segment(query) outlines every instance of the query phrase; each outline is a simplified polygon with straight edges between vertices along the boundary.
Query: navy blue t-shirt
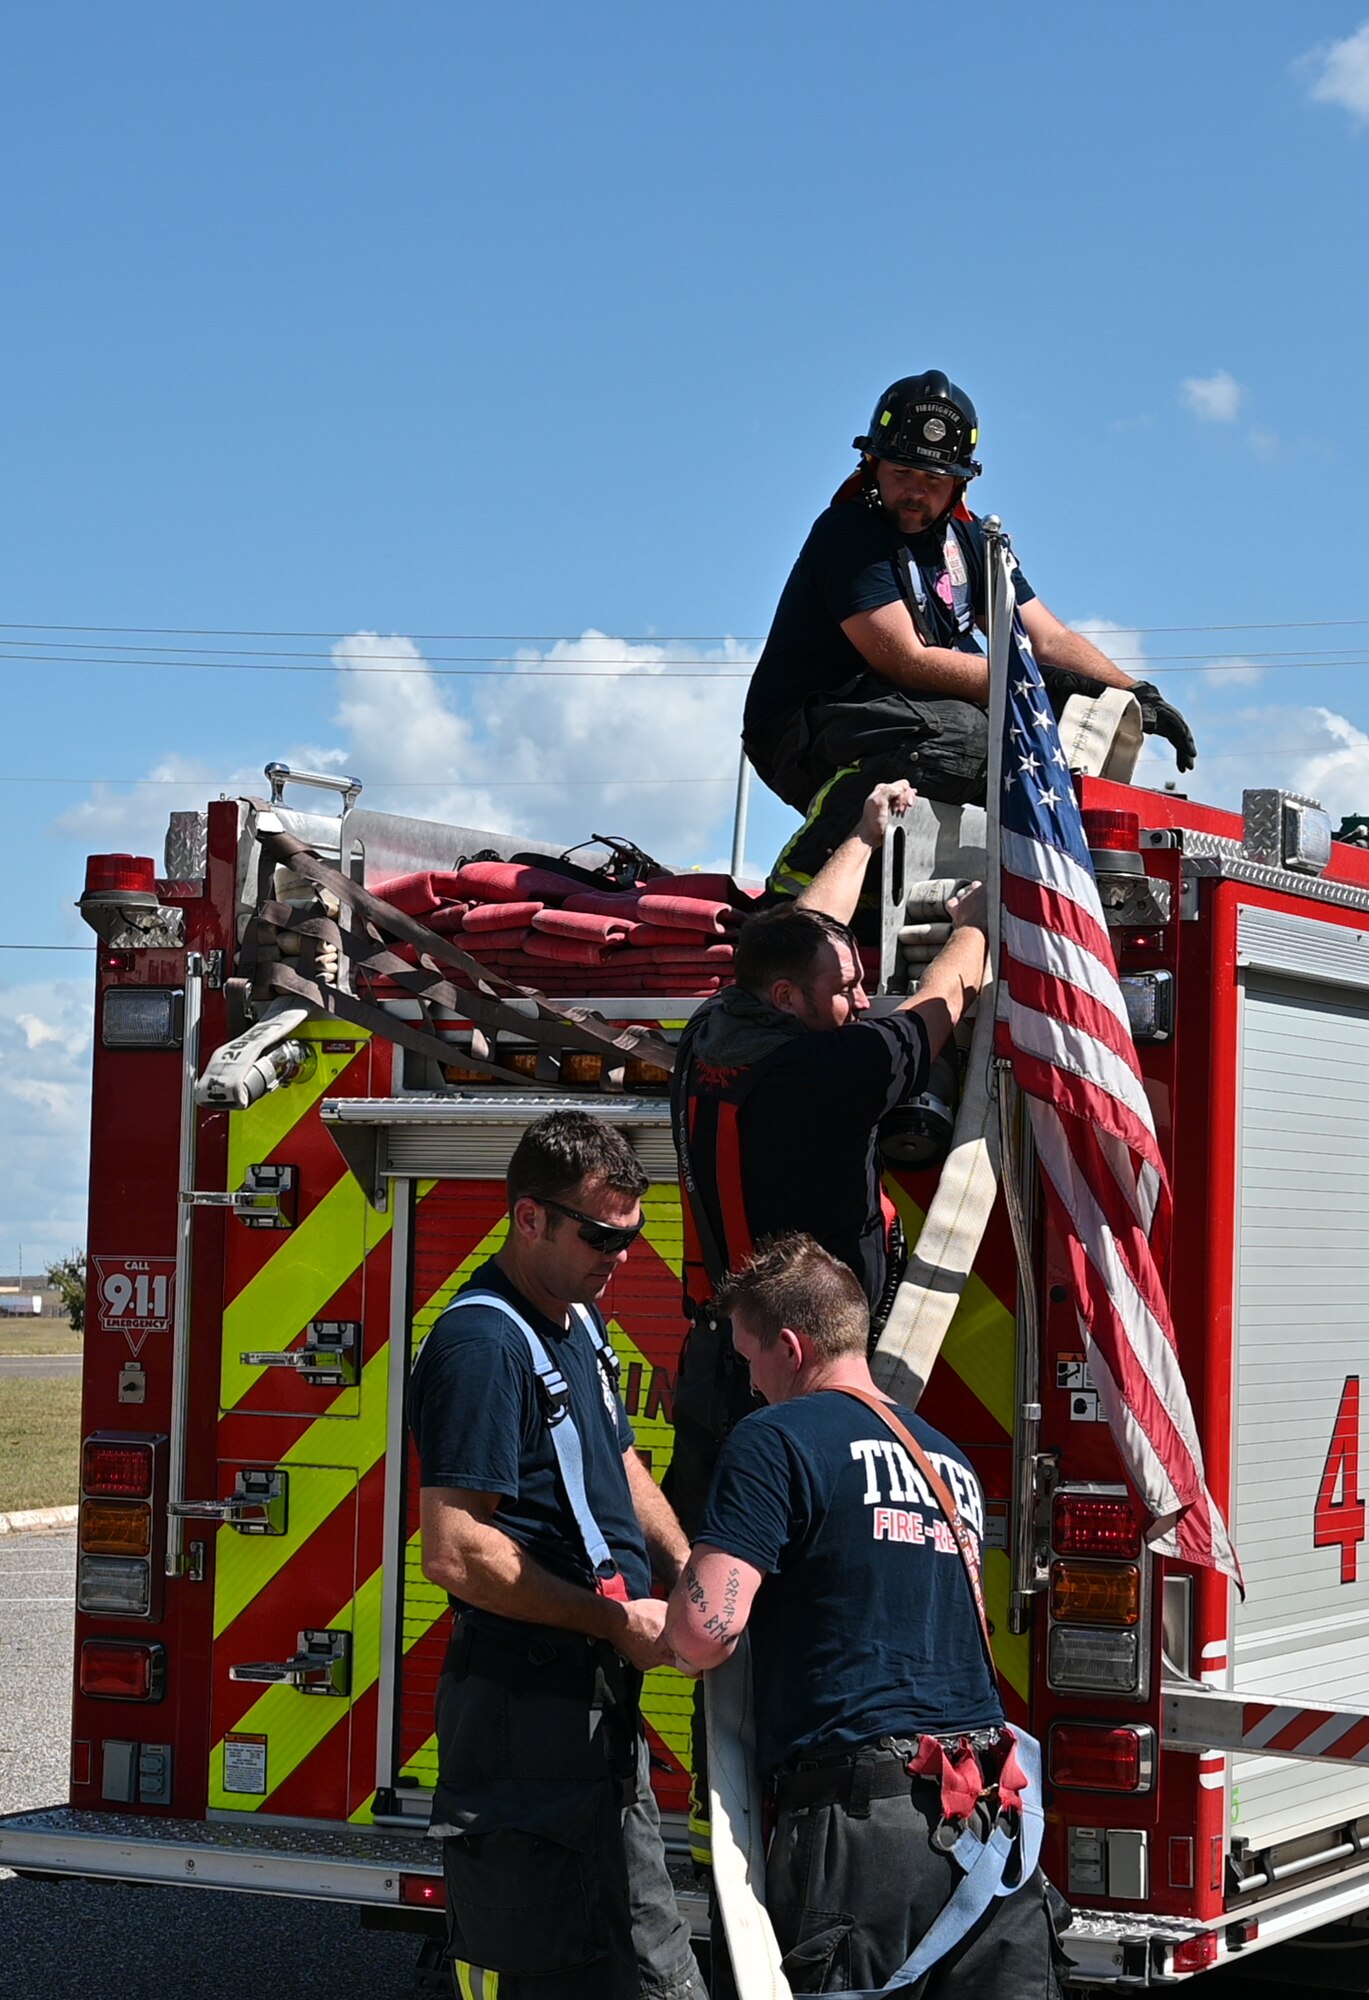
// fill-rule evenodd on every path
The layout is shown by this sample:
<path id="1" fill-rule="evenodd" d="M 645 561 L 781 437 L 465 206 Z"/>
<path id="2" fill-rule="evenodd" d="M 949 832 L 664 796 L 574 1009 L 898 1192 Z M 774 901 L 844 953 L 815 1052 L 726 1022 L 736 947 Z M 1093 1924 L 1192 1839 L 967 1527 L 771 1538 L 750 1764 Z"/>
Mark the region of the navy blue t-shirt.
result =
<path id="1" fill-rule="evenodd" d="M 409 1421 L 419 1453 L 422 1486 L 462 1488 L 501 1495 L 494 1523 L 558 1577 L 593 1588 L 593 1574 L 561 1483 L 531 1356 L 523 1333 L 495 1307 L 462 1307 L 454 1303 L 439 1316 L 419 1353 L 410 1384 Z M 491 1258 L 477 1270 L 463 1292 L 493 1292 L 507 1299 L 537 1333 L 569 1386 L 572 1419 L 581 1442 L 589 1507 L 634 1599 L 651 1594 L 651 1576 L 645 1542 L 631 1499 L 623 1457 L 634 1436 L 620 1400 L 610 1390 L 591 1335 L 574 1310 L 567 1329 L 556 1325 L 525 1300 Z"/>
<path id="2" fill-rule="evenodd" d="M 725 1442 L 697 1538 L 765 1572 L 749 1620 L 753 1660 L 758 1765 L 763 1774 L 818 1746 L 861 1743 L 888 1734 L 949 1733 L 1002 1723 L 1001 1700 L 985 1659 L 973 1595 L 950 1526 L 905 1448 L 871 1410 L 840 1392 L 817 1392 L 747 1415 Z M 984 1510 L 981 1488 L 961 1451 L 914 1414 L 898 1406 L 896 1413 L 923 1446 L 950 1488 L 967 1526 L 982 1550 Z"/>
<path id="3" fill-rule="evenodd" d="M 789 717 L 812 693 L 835 689 L 870 670 L 867 661 L 841 629 L 844 620 L 904 599 L 896 559 L 898 531 L 883 511 L 860 500 L 831 504 L 814 524 L 785 585 L 766 642 L 750 682 L 742 731 L 749 739 Z M 975 631 L 960 632 L 946 575 L 944 524 L 905 542 L 923 582 L 924 609 L 937 645 L 977 653 L 981 651 Z M 954 523 L 976 619 L 985 615 L 985 561 L 983 527 L 978 517 Z M 1016 579 L 1018 603 L 1030 601 L 1036 594 L 1018 571 Z"/>
<path id="4" fill-rule="evenodd" d="M 882 1166 L 878 1150 L 878 1126 L 887 1111 L 924 1089 L 929 1060 L 926 1032 L 919 1013 L 906 1011 L 860 1021 L 839 1030 L 798 1034 L 766 1062 L 737 1111 L 742 1203 L 750 1242 L 791 1231 L 806 1231 L 857 1274 L 872 1306 L 881 1298 L 887 1277 L 886 1230 L 881 1201 Z M 694 1140 L 701 1154 L 702 1121 L 713 1094 L 708 1042 L 701 1036 L 689 1086 L 695 1098 Z M 710 1210 L 713 1229 L 731 1262 L 744 1254 L 747 1245 L 735 1239 L 735 1222 L 718 1203 L 715 1188 Z"/>

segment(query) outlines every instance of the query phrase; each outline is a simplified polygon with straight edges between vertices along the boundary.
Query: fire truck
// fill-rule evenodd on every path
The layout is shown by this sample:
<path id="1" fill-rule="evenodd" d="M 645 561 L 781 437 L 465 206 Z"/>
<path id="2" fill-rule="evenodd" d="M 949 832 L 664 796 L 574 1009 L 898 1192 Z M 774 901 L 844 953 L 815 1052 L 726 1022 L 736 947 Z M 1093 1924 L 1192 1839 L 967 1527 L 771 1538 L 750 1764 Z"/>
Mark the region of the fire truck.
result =
<path id="1" fill-rule="evenodd" d="M 632 952 L 544 1001 L 493 976 L 461 985 L 452 947 L 399 910 L 402 884 L 481 859 L 535 866 L 554 851 L 487 831 L 374 813 L 339 779 L 340 809 L 287 803 L 293 772 L 271 765 L 271 796 L 173 814 L 165 859 L 92 856 L 80 908 L 98 934 L 84 1394 L 69 1801 L 0 1820 L 0 1864 L 25 1872 L 339 1900 L 378 1925 L 436 1926 L 443 1898 L 438 1850 L 424 1835 L 435 1764 L 433 1702 L 451 1614 L 422 1572 L 405 1392 L 416 1349 L 454 1292 L 501 1241 L 504 1169 L 519 1131 L 543 1111 L 573 1103 L 625 1130 L 650 1176 L 646 1228 L 603 1301 L 639 1446 L 658 1477 L 672 1453 L 671 1383 L 682 1337 L 680 1205 L 662 1054 L 698 1000 L 631 971 Z M 1083 814 L 1176 1206 L 1166 1282 L 1211 1484 L 1240 1550 L 1247 1593 L 1146 1548 L 1082 1347 L 1063 1246 L 1037 1203 L 1025 1282 L 1000 1203 L 920 1406 L 971 1455 L 989 1500 L 986 1591 L 1008 1711 L 1046 1745 L 1048 1870 L 1077 1912 L 1067 1940 L 1080 1989 L 1164 1985 L 1333 1925 L 1350 1940 L 1369 1909 L 1369 1560 L 1360 1473 L 1360 1378 L 1369 1344 L 1369 853 L 1337 840 L 1316 802 L 1256 790 L 1238 815 L 1161 792 L 1080 779 Z M 909 878 L 972 875 L 983 814 L 917 804 L 924 819 L 887 872 L 879 1006 L 894 1006 L 908 976 L 895 949 Z M 649 1677 L 644 1706 L 667 1831 L 683 1859 L 691 1687 L 664 1670 Z M 891 1170 L 886 1183 L 912 1242 L 936 1188 L 936 1167 Z"/>

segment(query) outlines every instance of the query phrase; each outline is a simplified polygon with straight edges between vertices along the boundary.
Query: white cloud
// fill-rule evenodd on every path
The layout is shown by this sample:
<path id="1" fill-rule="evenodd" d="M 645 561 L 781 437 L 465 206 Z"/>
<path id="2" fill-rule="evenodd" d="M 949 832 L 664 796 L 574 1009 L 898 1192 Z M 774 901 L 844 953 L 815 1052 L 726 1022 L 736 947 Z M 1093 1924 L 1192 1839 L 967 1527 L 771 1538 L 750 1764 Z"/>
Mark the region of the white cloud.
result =
<path id="1" fill-rule="evenodd" d="M 1277 703 L 1257 704 L 1201 702 L 1189 715 L 1200 747 L 1197 771 L 1181 781 L 1181 788 L 1209 804 L 1239 811 L 1244 788 L 1273 786 L 1321 800 L 1336 822 L 1343 814 L 1369 810 L 1369 733 L 1347 717 L 1326 708 Z M 1200 678 L 1208 695 L 1215 676 L 1205 672 Z M 1153 784 L 1157 780 L 1138 771 L 1138 782 Z"/>
<path id="2" fill-rule="evenodd" d="M 0 1122 L 6 1134 L 4 1172 L 0 1179 L 0 1266 L 11 1269 L 23 1244 L 25 1269 L 34 1269 L 84 1242 L 89 1105 L 89 1054 L 92 1026 L 92 990 L 89 981 L 73 979 L 0 988 Z"/>
<path id="3" fill-rule="evenodd" d="M 27 1048 L 31 1051 L 41 1047 L 46 1042 L 62 1040 L 63 1030 L 60 1026 L 45 1021 L 36 1014 L 17 1014 L 14 1019 L 25 1035 Z"/>
<path id="4" fill-rule="evenodd" d="M 1369 810 L 1369 733 L 1342 715 L 1322 707 L 1299 711 L 1300 735 L 1319 729 L 1326 739 L 1326 745 L 1301 754 L 1294 762 L 1287 788 L 1320 800 L 1334 816 Z"/>
<path id="5" fill-rule="evenodd" d="M 260 766 L 224 776 L 223 770 L 200 758 L 170 753 L 146 772 L 146 782 L 126 792 L 105 783 L 97 783 L 87 797 L 60 814 L 48 827 L 49 834 L 80 840 L 89 852 L 131 852 L 153 856 L 160 867 L 169 814 L 174 810 L 202 810 L 209 799 L 244 791 L 260 794 L 266 789 Z"/>
<path id="6" fill-rule="evenodd" d="M 741 709 L 752 653 L 730 643 L 705 649 L 684 643 L 630 643 L 591 629 L 544 652 L 523 649 L 511 674 L 483 679 L 442 676 L 427 667 L 411 640 L 360 633 L 333 648 L 342 678 L 336 720 L 348 739 L 350 764 L 367 782 L 367 805 L 569 845 L 597 832 L 626 834 L 663 860 L 689 866 L 715 852 L 729 819 L 737 766 Z M 422 670 L 398 675 L 357 672 L 373 658 L 390 664 L 398 653 Z"/>
<path id="7" fill-rule="evenodd" d="M 1201 422 L 1232 423 L 1236 420 L 1244 394 L 1243 386 L 1226 370 L 1221 369 L 1208 377 L 1188 377 L 1181 384 L 1181 397 L 1188 408 Z"/>
<path id="8" fill-rule="evenodd" d="M 364 781 L 366 805 L 419 818 L 443 820 L 570 846 L 596 833 L 626 834 L 667 863 L 692 867 L 727 851 L 746 676 L 755 655 L 736 645 L 635 644 L 592 630 L 543 652 L 523 651 L 510 674 L 486 679 L 436 673 L 410 640 L 361 632 L 336 646 L 336 741 L 282 746 L 282 759 L 298 768 L 354 773 Z M 83 1239 L 91 1002 L 89 988 L 73 980 L 57 986 L 0 989 L 0 1121 L 6 1133 L 7 1170 L 0 1178 L 0 1266 L 10 1260 L 2 1245 L 24 1242 L 26 1259 L 59 1255 Z M 227 774 L 202 759 L 168 754 L 146 773 L 161 782 L 128 790 L 102 785 L 52 823 L 49 833 L 79 839 L 90 851 L 127 850 L 160 857 L 169 811 L 202 808 L 210 797 L 264 792 L 260 765 Z M 410 672 L 365 672 L 370 665 Z"/>
<path id="9" fill-rule="evenodd" d="M 1315 102 L 1337 105 L 1349 111 L 1358 123 L 1369 123 L 1369 21 L 1365 21 L 1353 34 L 1339 41 L 1320 44 L 1303 56 L 1295 67 L 1307 78 L 1308 95 Z"/>
<path id="10" fill-rule="evenodd" d="M 1235 658 L 1225 658 L 1201 670 L 1201 681 L 1218 689 L 1229 689 L 1254 686 L 1264 678 L 1266 670 L 1255 663 Z"/>
<path id="11" fill-rule="evenodd" d="M 285 746 L 282 760 L 299 768 L 355 773 L 363 782 L 367 807 L 569 845 L 598 832 L 626 834 L 665 861 L 694 866 L 726 844 L 731 819 L 746 676 L 755 654 L 731 642 L 704 648 L 687 642 L 631 643 L 591 630 L 542 652 L 524 648 L 507 674 L 485 678 L 437 671 L 409 638 L 362 632 L 335 645 L 338 742 Z M 118 849 L 160 856 L 170 810 L 202 808 L 209 797 L 263 794 L 264 782 L 259 765 L 226 775 L 201 759 L 168 755 L 147 774 L 164 782 L 127 792 L 101 785 L 52 823 L 49 832 L 79 839 L 91 851 Z"/>

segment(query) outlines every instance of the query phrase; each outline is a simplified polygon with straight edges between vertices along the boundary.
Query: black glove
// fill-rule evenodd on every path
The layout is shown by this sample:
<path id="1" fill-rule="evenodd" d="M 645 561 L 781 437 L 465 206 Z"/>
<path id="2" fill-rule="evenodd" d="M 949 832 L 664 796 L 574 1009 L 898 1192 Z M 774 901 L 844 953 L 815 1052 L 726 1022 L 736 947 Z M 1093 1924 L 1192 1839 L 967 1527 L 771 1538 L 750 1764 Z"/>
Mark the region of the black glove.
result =
<path id="1" fill-rule="evenodd" d="M 1072 696 L 1079 695 L 1092 699 L 1102 691 L 1102 684 L 1095 678 L 1078 671 L 1038 661 L 1038 666 L 1050 705 L 1057 721 L 1061 719 L 1066 704 Z"/>
<path id="2" fill-rule="evenodd" d="M 1175 750 L 1178 770 L 1182 773 L 1194 767 L 1197 753 L 1196 742 L 1188 725 L 1179 711 L 1163 697 L 1152 683 L 1138 682 L 1129 689 L 1140 705 L 1143 730 L 1146 734 L 1160 734 Z"/>

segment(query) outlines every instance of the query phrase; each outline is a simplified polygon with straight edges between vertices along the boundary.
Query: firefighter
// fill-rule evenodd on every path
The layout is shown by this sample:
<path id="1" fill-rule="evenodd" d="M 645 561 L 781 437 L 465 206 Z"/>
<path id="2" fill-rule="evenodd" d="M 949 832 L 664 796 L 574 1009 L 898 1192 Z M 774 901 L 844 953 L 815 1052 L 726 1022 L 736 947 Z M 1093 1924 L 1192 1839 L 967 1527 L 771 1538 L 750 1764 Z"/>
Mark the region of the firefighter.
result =
<path id="1" fill-rule="evenodd" d="M 982 1608 L 983 1494 L 965 1457 L 950 1441 L 876 1389 L 867 1364 L 868 1302 L 853 1273 L 806 1235 L 778 1238 L 723 1283 L 719 1301 L 767 1408 L 746 1418 L 727 1440 L 692 1555 L 672 1596 L 665 1630 L 685 1672 L 715 1668 L 750 1629 L 757 1767 L 769 1786 L 774 1818 L 766 1871 L 766 1903 L 794 1992 L 899 1989 L 937 2000 L 1004 2000 L 1059 1994 L 1054 1924 L 1068 1914 L 1037 1868 L 1042 1821 L 1035 1741 L 1006 1728 Z"/>
<path id="2" fill-rule="evenodd" d="M 923 1088 L 928 1070 L 982 983 L 987 949 L 982 891 L 978 885 L 949 904 L 953 935 L 920 980 L 918 991 L 892 1013 L 869 1019 L 857 943 L 849 928 L 869 861 L 882 845 L 892 812 L 906 810 L 914 794 L 902 781 L 873 788 L 857 825 L 795 902 L 747 919 L 737 942 L 734 985 L 698 1010 L 681 1039 L 672 1084 L 672 1121 L 684 1199 L 686 1304 L 693 1323 L 681 1357 L 674 1402 L 675 1442 L 666 1488 L 687 1532 L 694 1533 L 722 1436 L 752 1402 L 745 1371 L 739 1369 L 712 1293 L 725 1271 L 769 1235 L 805 1229 L 853 1269 L 872 1308 L 889 1301 L 889 1217 L 882 1195 L 877 1131 L 888 1112 Z"/>
<path id="3" fill-rule="evenodd" d="M 642 1673 L 670 1658 L 662 1634 L 664 1603 L 651 1596 L 652 1569 L 667 1586 L 678 1576 L 688 1542 L 635 1450 L 597 1300 L 641 1230 L 646 1175 L 622 1134 L 585 1114 L 566 1110 L 531 1123 L 513 1152 L 507 1175 L 509 1218 L 504 1246 L 473 1274 L 430 1332 L 414 1370 L 409 1417 L 420 1457 L 423 1574 L 449 1594 L 457 1616 L 437 1695 L 438 1777 L 430 1832 L 444 1841 L 450 1949 L 458 1994 L 500 1991 L 500 2000 L 684 2000 L 704 1993 L 667 1871 L 639 1706 Z"/>
<path id="4" fill-rule="evenodd" d="M 875 780 L 906 777 L 928 798 L 956 803 L 983 802 L 987 757 L 987 668 L 976 637 L 986 624 L 986 567 L 982 524 L 964 503 L 967 484 L 980 473 L 977 416 L 968 395 L 937 370 L 895 381 L 875 406 L 868 434 L 853 440 L 862 462 L 815 523 L 782 592 L 769 635 L 751 679 L 742 727 L 746 751 L 765 783 L 806 819 L 772 870 L 771 889 L 792 896 L 815 874 Z M 1055 618 L 1017 571 L 1016 598 L 1057 714 L 1071 693 L 1096 694 L 1102 685 L 1130 689 L 1140 704 L 1144 729 L 1171 742 L 1181 772 L 1192 767 L 1197 747 L 1183 718 L 1150 683 L 1134 682 L 1087 639 Z"/>

